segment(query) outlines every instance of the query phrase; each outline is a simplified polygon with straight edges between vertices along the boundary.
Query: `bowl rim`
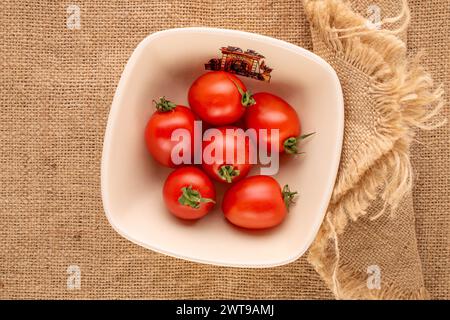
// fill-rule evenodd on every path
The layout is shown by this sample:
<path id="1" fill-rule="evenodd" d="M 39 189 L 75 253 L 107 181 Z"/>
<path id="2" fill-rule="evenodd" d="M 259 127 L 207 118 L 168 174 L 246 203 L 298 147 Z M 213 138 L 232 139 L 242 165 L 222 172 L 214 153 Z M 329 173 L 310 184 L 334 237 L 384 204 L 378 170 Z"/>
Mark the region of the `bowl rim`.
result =
<path id="1" fill-rule="evenodd" d="M 342 148 L 344 129 L 344 102 L 341 84 L 335 70 L 322 58 L 310 51 L 294 44 L 268 36 L 255 33 L 237 30 L 207 27 L 186 27 L 168 29 L 155 32 L 145 37 L 135 48 L 129 58 L 120 77 L 110 108 L 104 136 L 101 164 L 100 178 L 101 182 L 101 195 L 103 206 L 108 222 L 117 233 L 126 239 L 147 249 L 173 257 L 204 264 L 219 266 L 243 268 L 266 268 L 284 265 L 295 261 L 306 252 L 314 240 L 324 219 L 333 190 L 339 167 Z M 336 149 L 331 160 L 334 164 L 332 173 L 328 178 L 327 187 L 323 194 L 317 221 L 311 228 L 313 228 L 309 238 L 295 255 L 286 258 L 272 263 L 256 264 L 215 261 L 187 256 L 166 250 L 154 245 L 150 245 L 132 237 L 115 222 L 111 214 L 109 195 L 107 191 L 108 180 L 107 171 L 108 165 L 107 156 L 110 152 L 112 131 L 117 118 L 118 108 L 113 106 L 122 104 L 123 92 L 133 67 L 148 44 L 159 37 L 171 35 L 176 33 L 198 33 L 231 35 L 268 43 L 273 46 L 294 52 L 314 62 L 326 70 L 333 77 L 338 95 L 336 103 L 339 112 L 336 118 L 338 130 Z"/>

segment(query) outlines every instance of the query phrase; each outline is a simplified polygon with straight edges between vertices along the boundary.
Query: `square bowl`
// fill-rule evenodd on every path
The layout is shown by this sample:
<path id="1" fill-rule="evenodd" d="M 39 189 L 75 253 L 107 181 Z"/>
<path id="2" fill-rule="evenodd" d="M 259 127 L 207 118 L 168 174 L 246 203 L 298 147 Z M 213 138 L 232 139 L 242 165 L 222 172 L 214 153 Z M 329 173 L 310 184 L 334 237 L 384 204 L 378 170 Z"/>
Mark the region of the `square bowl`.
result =
<path id="1" fill-rule="evenodd" d="M 125 238 L 146 248 L 175 257 L 208 264 L 239 267 L 269 267 L 286 264 L 299 258 L 311 244 L 321 224 L 331 196 L 339 164 L 343 136 L 344 112 L 342 92 L 338 77 L 331 66 L 312 52 L 289 43 L 266 36 L 239 31 L 209 28 L 181 28 L 157 32 L 144 39 L 133 52 L 124 70 L 114 97 L 105 134 L 101 168 L 101 187 L 103 204 L 107 218 L 114 229 Z M 256 55 L 260 59 L 264 58 L 265 74 L 252 73 L 242 78 L 251 92 L 267 91 L 282 97 L 295 108 L 302 122 L 302 132 L 317 132 L 314 136 L 300 146 L 304 154 L 289 159 L 285 156 L 280 159 L 280 169 L 275 177 L 281 185 L 287 184 L 299 193 L 296 204 L 292 206 L 284 222 L 271 230 L 247 231 L 234 227 L 224 219 L 219 202 L 213 211 L 203 218 L 193 223 L 180 220 L 169 214 L 162 200 L 162 186 L 171 169 L 161 167 L 152 160 L 146 149 L 144 138 L 144 128 L 153 111 L 151 101 L 163 95 L 179 104 L 188 105 L 187 92 L 192 82 L 207 69 L 220 67 L 221 55 L 227 50 Z M 250 174 L 258 174 L 257 168 Z"/>

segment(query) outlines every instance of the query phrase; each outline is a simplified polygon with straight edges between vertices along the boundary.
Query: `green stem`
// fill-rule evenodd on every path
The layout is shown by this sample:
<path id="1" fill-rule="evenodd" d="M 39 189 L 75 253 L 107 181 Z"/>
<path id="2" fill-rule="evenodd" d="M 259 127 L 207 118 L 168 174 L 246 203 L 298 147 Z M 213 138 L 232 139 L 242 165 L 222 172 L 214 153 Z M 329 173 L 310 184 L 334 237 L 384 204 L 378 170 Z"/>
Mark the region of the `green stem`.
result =
<path id="1" fill-rule="evenodd" d="M 170 101 L 165 99 L 165 97 L 161 97 L 159 101 L 160 102 L 153 100 L 153 102 L 155 105 L 156 109 L 160 112 L 167 112 L 173 110 L 176 106 L 176 104 Z"/>
<path id="2" fill-rule="evenodd" d="M 192 208 L 197 209 L 199 208 L 201 203 L 206 203 L 210 202 L 215 203 L 215 201 L 209 198 L 203 198 L 198 190 L 196 190 L 192 189 L 192 186 L 187 186 L 189 187 L 185 187 L 181 188 L 182 193 L 178 200 L 180 204 L 192 207 Z"/>
<path id="3" fill-rule="evenodd" d="M 231 183 L 233 178 L 234 177 L 238 176 L 240 173 L 240 171 L 235 169 L 234 168 L 232 165 L 224 165 L 219 168 L 218 173 L 221 178 L 229 183 Z"/>
<path id="4" fill-rule="evenodd" d="M 291 137 L 287 139 L 286 139 L 283 144 L 285 152 L 289 154 L 298 154 L 297 139 L 296 137 Z"/>
<path id="5" fill-rule="evenodd" d="M 241 95 L 241 104 L 245 107 L 247 107 L 255 104 L 256 102 L 253 97 L 250 91 L 246 91 L 244 92 L 242 88 L 232 79 L 230 80 L 234 83 L 238 90 Z"/>
<path id="6" fill-rule="evenodd" d="M 312 133 L 310 133 L 302 135 L 299 137 L 290 137 L 285 140 L 283 144 L 285 152 L 289 154 L 302 154 L 298 152 L 298 145 L 297 147 L 298 142 L 316 133 L 314 132 Z"/>
<path id="7" fill-rule="evenodd" d="M 285 185 L 282 191 L 283 199 L 287 209 L 289 210 L 289 206 L 293 203 L 295 203 L 294 198 L 298 193 L 299 192 L 291 192 L 288 185 Z"/>

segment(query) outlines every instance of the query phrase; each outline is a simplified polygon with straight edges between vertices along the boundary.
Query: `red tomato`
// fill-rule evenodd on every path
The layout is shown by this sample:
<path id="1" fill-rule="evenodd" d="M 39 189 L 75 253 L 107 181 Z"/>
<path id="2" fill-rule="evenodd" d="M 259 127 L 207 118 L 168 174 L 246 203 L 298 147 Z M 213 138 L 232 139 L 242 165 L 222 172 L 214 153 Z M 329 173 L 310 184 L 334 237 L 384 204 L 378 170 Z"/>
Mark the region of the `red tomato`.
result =
<path id="1" fill-rule="evenodd" d="M 252 166 L 250 159 L 251 152 L 254 152 L 252 141 L 246 136 L 244 130 L 233 126 L 216 128 L 221 134 L 219 138 L 215 138 L 208 141 L 203 141 L 203 152 L 202 167 L 207 174 L 212 178 L 220 182 L 231 183 L 240 180 L 248 174 Z M 221 155 L 218 150 L 223 150 Z M 227 154 L 230 156 L 227 160 Z"/>
<path id="2" fill-rule="evenodd" d="M 246 127 L 255 129 L 261 142 L 267 142 L 267 151 L 270 152 L 272 143 L 271 138 L 271 129 L 279 129 L 278 148 L 279 152 L 285 152 L 290 154 L 294 154 L 298 153 L 297 142 L 311 134 L 300 136 L 301 130 L 300 120 L 294 108 L 278 96 L 264 92 L 253 94 L 255 104 L 246 109 L 245 120 Z M 265 140 L 259 133 L 259 129 L 267 129 L 267 137 Z"/>
<path id="3" fill-rule="evenodd" d="M 216 71 L 214 72 L 209 72 L 196 79 L 189 89 L 188 97 L 189 103 L 193 111 L 204 121 L 214 125 L 225 125 L 234 123 L 243 115 L 247 106 L 252 104 L 253 100 L 250 94 L 241 80 L 232 74 L 222 71 Z"/>
<path id="4" fill-rule="evenodd" d="M 213 184 L 207 175 L 198 168 L 191 166 L 186 166 L 175 170 L 167 177 L 163 189 L 163 197 L 166 205 L 169 211 L 178 218 L 190 220 L 198 219 L 206 215 L 214 206 L 216 198 L 216 192 Z"/>
<path id="5" fill-rule="evenodd" d="M 145 137 L 147 148 L 150 153 L 157 162 L 164 166 L 171 167 L 180 166 L 174 164 L 171 157 L 172 148 L 179 143 L 183 143 L 183 150 L 191 150 L 191 156 L 193 155 L 194 137 L 194 125 L 195 117 L 191 110 L 184 106 L 176 105 L 162 97 L 159 102 L 155 104 L 157 109 L 148 121 L 145 131 Z M 171 140 L 172 131 L 179 128 L 184 128 L 190 133 L 191 141 L 184 141 L 180 142 Z M 182 150 L 179 154 L 182 155 Z"/>
<path id="6" fill-rule="evenodd" d="M 286 184 L 282 190 L 274 178 L 267 176 L 258 175 L 245 178 L 235 184 L 225 193 L 222 204 L 222 209 L 225 216 L 230 222 L 237 226 L 249 229 L 261 229 L 274 227 L 282 222 L 286 215 L 290 202 L 291 204 L 297 192 L 291 192 Z"/>

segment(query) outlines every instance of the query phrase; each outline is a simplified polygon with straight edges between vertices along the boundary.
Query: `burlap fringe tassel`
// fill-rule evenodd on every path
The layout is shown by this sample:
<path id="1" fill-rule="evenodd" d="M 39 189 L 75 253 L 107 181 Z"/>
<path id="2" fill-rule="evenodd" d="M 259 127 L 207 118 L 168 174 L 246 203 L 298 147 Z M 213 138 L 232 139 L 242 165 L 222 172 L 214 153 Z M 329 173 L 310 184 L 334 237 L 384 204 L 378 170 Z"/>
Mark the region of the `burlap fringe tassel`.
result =
<path id="1" fill-rule="evenodd" d="M 375 98 L 377 110 L 382 117 L 376 136 L 367 142 L 353 158 L 350 164 L 351 170 L 338 177 L 327 213 L 325 222 L 322 226 L 316 239 L 310 249 L 308 259 L 330 287 L 338 299 L 366 298 L 370 299 L 383 298 L 397 299 L 428 298 L 427 291 L 423 288 L 417 292 L 403 292 L 383 282 L 383 290 L 367 290 L 365 279 L 347 267 L 339 264 L 339 256 L 338 236 L 343 233 L 347 224 L 365 215 L 370 202 L 379 196 L 385 204 L 384 210 L 371 219 L 375 219 L 389 208 L 392 213 L 406 193 L 411 190 L 413 177 L 409 154 L 409 149 L 414 133 L 414 128 L 433 129 L 443 124 L 445 119 L 439 122 L 431 122 L 444 105 L 442 86 L 433 91 L 432 79 L 419 64 L 420 56 L 408 60 L 406 53 L 406 44 L 396 35 L 405 31 L 409 23 L 409 10 L 405 0 L 399 16 L 381 21 L 382 25 L 394 23 L 401 24 L 396 30 L 377 30 L 368 27 L 366 19 L 354 12 L 346 1 L 338 0 L 304 0 L 305 11 L 314 31 L 336 55 L 363 71 L 371 78 L 370 94 Z"/>

